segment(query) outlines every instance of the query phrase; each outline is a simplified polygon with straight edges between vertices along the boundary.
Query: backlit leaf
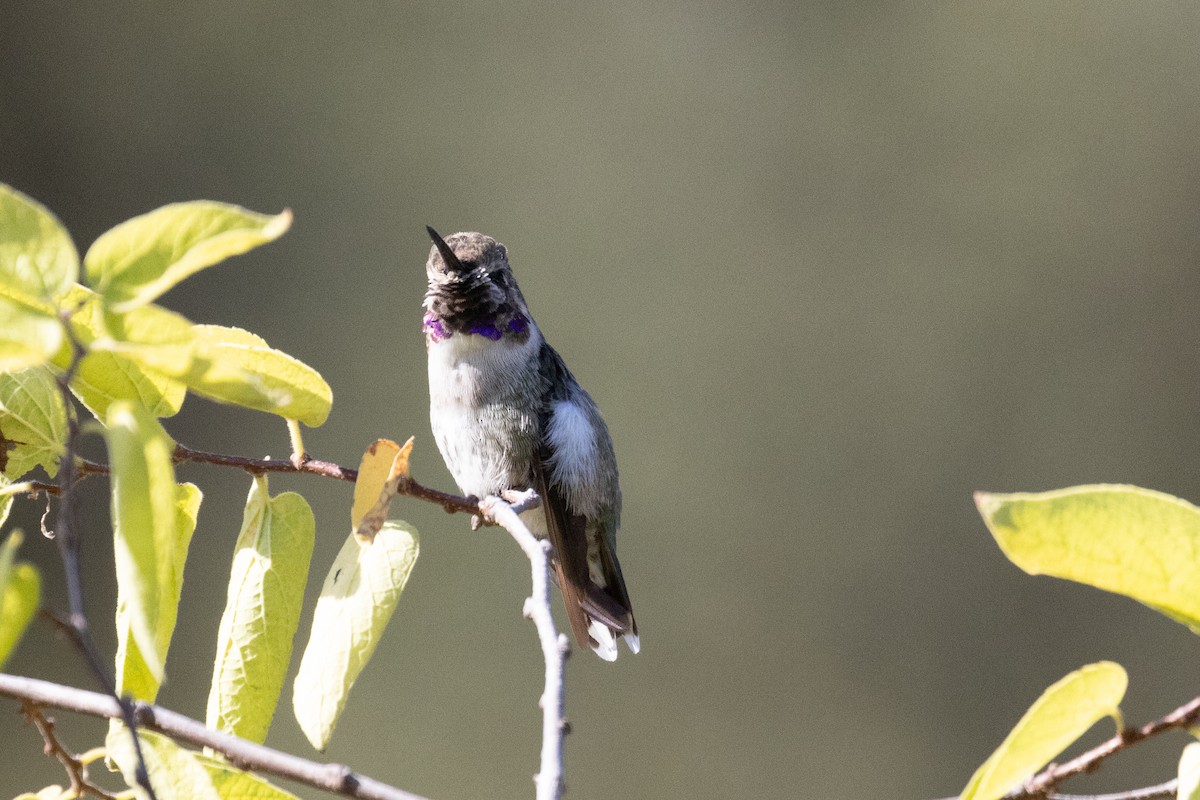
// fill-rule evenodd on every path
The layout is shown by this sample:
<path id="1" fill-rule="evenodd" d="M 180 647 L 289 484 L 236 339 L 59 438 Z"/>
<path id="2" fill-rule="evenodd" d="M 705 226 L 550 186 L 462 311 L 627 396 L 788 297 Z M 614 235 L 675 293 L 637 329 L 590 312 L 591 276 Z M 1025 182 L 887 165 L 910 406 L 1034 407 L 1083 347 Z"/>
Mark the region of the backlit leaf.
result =
<path id="1" fill-rule="evenodd" d="M 0 667 L 1 669 L 22 636 L 40 605 L 40 574 L 34 565 L 24 562 L 14 563 L 15 554 L 23 538 L 19 531 L 13 531 L 0 548 Z"/>
<path id="2" fill-rule="evenodd" d="M 197 753 L 194 758 L 204 767 L 222 800 L 300 800 L 296 796 L 277 787 L 257 775 L 239 770 L 220 758 Z"/>
<path id="3" fill-rule="evenodd" d="M 1091 485 L 1035 494 L 976 494 L 977 507 L 1005 555 L 1027 573 L 1061 577 L 1132 597 L 1200 633 L 1200 543 L 1200 509 L 1188 502 L 1163 493 L 1126 485 Z"/>
<path id="4" fill-rule="evenodd" d="M 139 727 L 138 735 L 150 783 L 159 800 L 220 800 L 209 774 L 194 752 L 184 749 L 168 737 Z M 131 735 L 125 726 L 121 725 L 110 730 L 105 742 L 109 757 L 116 763 L 129 787 L 137 789 L 137 759 Z M 145 794 L 138 789 L 139 798 Z"/>
<path id="5" fill-rule="evenodd" d="M 198 271 L 275 239 L 287 230 L 292 220 L 289 210 L 274 216 L 259 214 L 236 206 L 208 201 L 196 201 L 169 205 L 129 220 L 113 228 L 97 239 L 85 256 L 84 265 L 89 282 L 106 300 L 113 311 L 122 312 L 153 300 L 184 279 Z"/>
<path id="6" fill-rule="evenodd" d="M 1178 779 L 1177 800 L 1200 800 L 1200 742 L 1192 742 L 1185 747 L 1181 755 L 1177 775 Z"/>
<path id="7" fill-rule="evenodd" d="M 106 419 L 106 434 L 111 466 L 112 514 L 115 539 L 114 550 L 119 591 L 123 599 L 131 637 L 136 644 L 151 676 L 161 683 L 166 652 L 159 639 L 162 587 L 159 562 L 170 565 L 177 546 L 177 497 L 172 458 L 174 444 L 152 415 L 141 407 L 125 401 L 111 404 Z"/>
<path id="8" fill-rule="evenodd" d="M 352 531 L 361 539 L 370 541 L 385 521 L 400 481 L 409 476 L 408 465 L 414 439 L 410 437 L 403 447 L 390 440 L 380 438 L 368 448 L 361 461 L 356 482 L 351 515 Z"/>
<path id="9" fill-rule="evenodd" d="M 1120 728 L 1119 704 L 1127 687 L 1127 676 L 1123 668 L 1112 662 L 1097 662 L 1074 671 L 1048 688 L 1029 709 L 998 748 L 977 770 L 961 794 L 961 800 L 998 800 L 1031 776 L 1080 737 L 1099 720 L 1106 716 L 1116 717 Z"/>
<path id="10" fill-rule="evenodd" d="M 355 681 L 374 651 L 395 608 L 418 554 L 418 540 L 416 530 L 404 522 L 387 521 L 372 542 L 364 542 L 353 535 L 349 536 L 326 577 L 316 609 L 309 639 L 294 683 L 293 704 L 295 716 L 310 743 L 320 751 L 327 745 Z"/>
<path id="11" fill-rule="evenodd" d="M 74 334 L 88 351 L 80 363 L 71 383 L 72 391 L 98 419 L 103 420 L 110 404 L 119 400 L 130 400 L 145 408 L 156 417 L 170 417 L 179 411 L 185 397 L 186 388 L 182 383 L 154 370 L 145 368 L 123 352 L 114 352 L 114 337 L 128 331 L 150 339 L 153 347 L 155 333 L 150 323 L 157 315 L 155 309 L 171 316 L 170 326 L 159 339 L 169 346 L 173 338 L 178 339 L 179 320 L 190 326 L 183 318 L 152 305 L 140 314 L 125 315 L 124 321 L 105 311 L 101 297 L 83 286 L 75 286 L 64 303 L 75 310 L 70 319 Z M 72 355 L 70 347 L 64 346 L 56 356 L 55 364 L 65 371 L 71 362 Z M 108 349 L 94 350 L 93 345 L 98 341 L 106 342 Z M 124 350 L 137 349 L 134 345 L 126 344 Z M 117 332 L 109 328 L 115 321 Z M 186 359 L 190 361 L 190 342 Z"/>
<path id="12" fill-rule="evenodd" d="M 165 661 L 175 626 L 182 588 L 184 568 L 191 539 L 195 528 L 203 492 L 190 482 L 176 485 L 176 494 L 173 537 L 168 551 L 158 553 L 157 564 L 158 612 L 155 636 L 156 650 Z M 137 699 L 151 702 L 156 699 L 160 681 L 151 670 L 136 641 L 132 636 L 130 616 L 123 585 L 119 585 L 116 618 L 118 641 L 116 660 L 117 693 L 127 694 Z"/>
<path id="13" fill-rule="evenodd" d="M 0 298 L 0 373 L 14 372 L 47 363 L 61 347 L 64 337 L 62 325 L 57 319 L 30 311 L 4 298 Z"/>
<path id="14" fill-rule="evenodd" d="M 39 300 L 50 300 L 64 294 L 78 278 L 78 254 L 66 230 L 55 216 L 40 204 L 9 186 L 0 183 L 0 284 L 17 290 Z"/>
<path id="15" fill-rule="evenodd" d="M 211 325 L 197 325 L 193 327 L 196 347 L 192 369 L 184 380 L 193 392 L 217 401 L 229 403 L 297 420 L 311 427 L 320 426 L 328 416 L 332 401 L 331 389 L 318 372 L 293 357 L 269 347 L 261 337 L 241 329 Z"/>
<path id="16" fill-rule="evenodd" d="M 193 324 L 182 316 L 157 305 L 150 304 L 135 308 L 123 314 L 109 314 L 105 316 L 104 334 L 91 343 L 89 350 L 112 352 L 126 357 L 143 367 L 174 378 L 180 378 L 190 371 L 194 345 Z"/>
<path id="17" fill-rule="evenodd" d="M 11 490 L 12 482 L 0 472 L 0 526 L 2 526 L 9 516 L 14 500 L 14 495 Z"/>
<path id="18" fill-rule="evenodd" d="M 171 417 L 179 411 L 186 396 L 186 386 L 181 382 L 141 367 L 128 357 L 109 352 L 92 352 L 83 358 L 70 386 L 73 392 L 98 419 L 104 419 L 110 405 L 118 401 L 131 401 L 146 409 L 155 417 Z"/>
<path id="19" fill-rule="evenodd" d="M 219 628 L 217 650 L 207 709 L 206 725 L 261 744 L 265 740 L 284 683 L 300 615 L 315 536 L 315 519 L 305 499 L 292 491 L 270 498 L 265 475 L 253 479 L 235 549 L 226 605 Z"/>
<path id="20" fill-rule="evenodd" d="M 0 447 L 7 450 L 7 460 L 2 473 L 11 478 L 18 478 L 40 464 L 52 478 L 56 474 L 67 436 L 67 425 L 63 400 L 55 379 L 46 368 L 36 367 L 16 373 L 0 375 Z"/>

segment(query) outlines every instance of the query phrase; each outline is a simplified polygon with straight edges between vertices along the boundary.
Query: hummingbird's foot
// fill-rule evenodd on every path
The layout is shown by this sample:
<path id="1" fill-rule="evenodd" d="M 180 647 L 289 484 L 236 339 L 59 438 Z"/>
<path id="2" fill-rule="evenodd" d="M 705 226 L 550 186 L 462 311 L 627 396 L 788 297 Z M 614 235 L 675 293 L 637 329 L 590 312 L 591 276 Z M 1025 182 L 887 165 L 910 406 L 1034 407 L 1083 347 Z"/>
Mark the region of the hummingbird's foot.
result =
<path id="1" fill-rule="evenodd" d="M 523 490 L 509 489 L 500 492 L 500 497 L 517 511 L 518 514 L 537 506 L 539 499 L 535 490 L 531 489 Z"/>

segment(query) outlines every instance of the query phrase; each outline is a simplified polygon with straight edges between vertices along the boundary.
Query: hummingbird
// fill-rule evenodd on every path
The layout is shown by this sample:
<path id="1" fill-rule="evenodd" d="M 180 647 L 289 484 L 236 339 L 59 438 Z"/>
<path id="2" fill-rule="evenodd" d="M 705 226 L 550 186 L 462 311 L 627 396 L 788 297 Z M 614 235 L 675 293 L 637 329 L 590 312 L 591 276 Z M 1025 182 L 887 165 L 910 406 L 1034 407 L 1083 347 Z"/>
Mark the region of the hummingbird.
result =
<path id="1" fill-rule="evenodd" d="M 577 381 L 535 323 L 511 269 L 506 248 L 492 237 L 476 232 L 459 232 L 443 239 L 433 228 L 426 226 L 433 243 L 426 264 L 428 288 L 424 298 L 423 330 L 427 345 L 431 424 L 436 443 L 452 476 L 464 494 L 481 497 L 535 489 L 542 503 L 521 516 L 536 537 L 549 538 L 553 549 L 552 567 L 576 641 L 610 662 L 618 658 L 617 639 L 622 638 L 634 654 L 640 649 L 636 622 L 615 549 L 622 501 L 611 436 L 595 402 Z"/>

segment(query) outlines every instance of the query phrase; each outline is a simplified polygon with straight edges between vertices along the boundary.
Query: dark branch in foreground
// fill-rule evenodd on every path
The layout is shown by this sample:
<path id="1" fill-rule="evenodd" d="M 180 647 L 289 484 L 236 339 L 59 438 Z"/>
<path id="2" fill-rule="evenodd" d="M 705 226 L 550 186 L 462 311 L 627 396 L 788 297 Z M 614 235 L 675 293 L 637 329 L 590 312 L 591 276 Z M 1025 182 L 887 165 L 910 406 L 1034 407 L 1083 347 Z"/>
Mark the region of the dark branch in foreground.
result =
<path id="1" fill-rule="evenodd" d="M 315 762 L 207 728 L 203 723 L 167 709 L 139 701 L 132 701 L 133 715 L 141 727 L 162 733 L 177 741 L 199 747 L 208 747 L 223 755 L 239 768 L 292 780 L 333 793 L 366 800 L 426 800 L 421 797 L 358 774 L 345 765 Z M 0 673 L 0 695 L 41 706 L 46 706 L 94 716 L 121 719 L 123 715 L 119 704 L 111 696 L 35 679 Z"/>

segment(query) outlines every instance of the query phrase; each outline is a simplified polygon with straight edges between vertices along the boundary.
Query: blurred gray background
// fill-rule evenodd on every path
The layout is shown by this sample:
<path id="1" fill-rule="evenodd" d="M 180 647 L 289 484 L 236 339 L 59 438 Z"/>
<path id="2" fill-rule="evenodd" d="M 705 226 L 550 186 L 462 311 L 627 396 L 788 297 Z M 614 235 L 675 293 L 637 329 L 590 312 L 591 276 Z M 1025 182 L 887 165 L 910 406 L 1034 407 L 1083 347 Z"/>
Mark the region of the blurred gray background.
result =
<path id="1" fill-rule="evenodd" d="M 0 11 L 0 177 L 59 213 L 81 249 L 114 223 L 172 201 L 210 197 L 266 212 L 294 209 L 295 227 L 279 242 L 194 277 L 162 301 L 193 320 L 248 327 L 323 372 L 335 391 L 333 416 L 306 437 L 312 454 L 353 466 L 373 438 L 416 436 L 415 475 L 432 486 L 454 489 L 429 435 L 421 314 L 427 222 L 441 230 L 482 229 L 506 243 L 536 318 L 605 412 L 618 450 L 626 501 L 620 547 L 645 649 L 610 666 L 585 653 L 569 662 L 569 797 L 701 798 L 760 797 L 932 798 L 957 792 L 1043 687 L 1085 662 L 1111 657 L 1131 671 L 1127 718 L 1142 722 L 1197 694 L 1198 645 L 1189 632 L 1134 603 L 1063 582 L 1025 576 L 1003 559 L 971 505 L 972 490 L 1038 490 L 1096 481 L 1132 482 L 1198 500 L 1197 348 L 1200 7 L 1157 3 L 606 3 L 199 3 L 187 5 L 8 2 Z M 540 661 L 532 628 L 520 615 L 529 565 L 507 536 L 410 500 L 393 509 L 422 529 L 422 557 L 385 640 L 358 684 L 327 757 L 431 798 L 529 797 L 538 748 Z M 199 465 L 179 470 L 206 491 L 161 702 L 202 717 L 228 566 L 249 479 Z M 257 456 L 287 454 L 283 422 L 192 398 L 167 430 L 191 447 Z M 0 796 L 63 779 L 11 702 L 0 702 Z M 313 502 L 319 526 L 306 621 L 324 572 L 348 530 L 349 486 L 312 477 L 272 478 L 272 490 L 299 489 Z M 86 500 L 89 601 L 103 647 L 111 648 L 112 570 L 104 483 L 95 481 Z M 1121 789 L 1170 778 L 1183 737 L 1140 747 L 1069 790 Z M 39 623 L 8 669 L 91 685 L 71 648 Z M 49 604 L 65 606 L 53 547 L 33 536 L 23 552 L 46 568 Z M 268 742 L 309 754 L 285 700 Z M 101 739 L 101 723 L 64 718 L 67 743 L 81 750 Z M 17 522 L 36 531 L 36 505 L 26 503 Z"/>

